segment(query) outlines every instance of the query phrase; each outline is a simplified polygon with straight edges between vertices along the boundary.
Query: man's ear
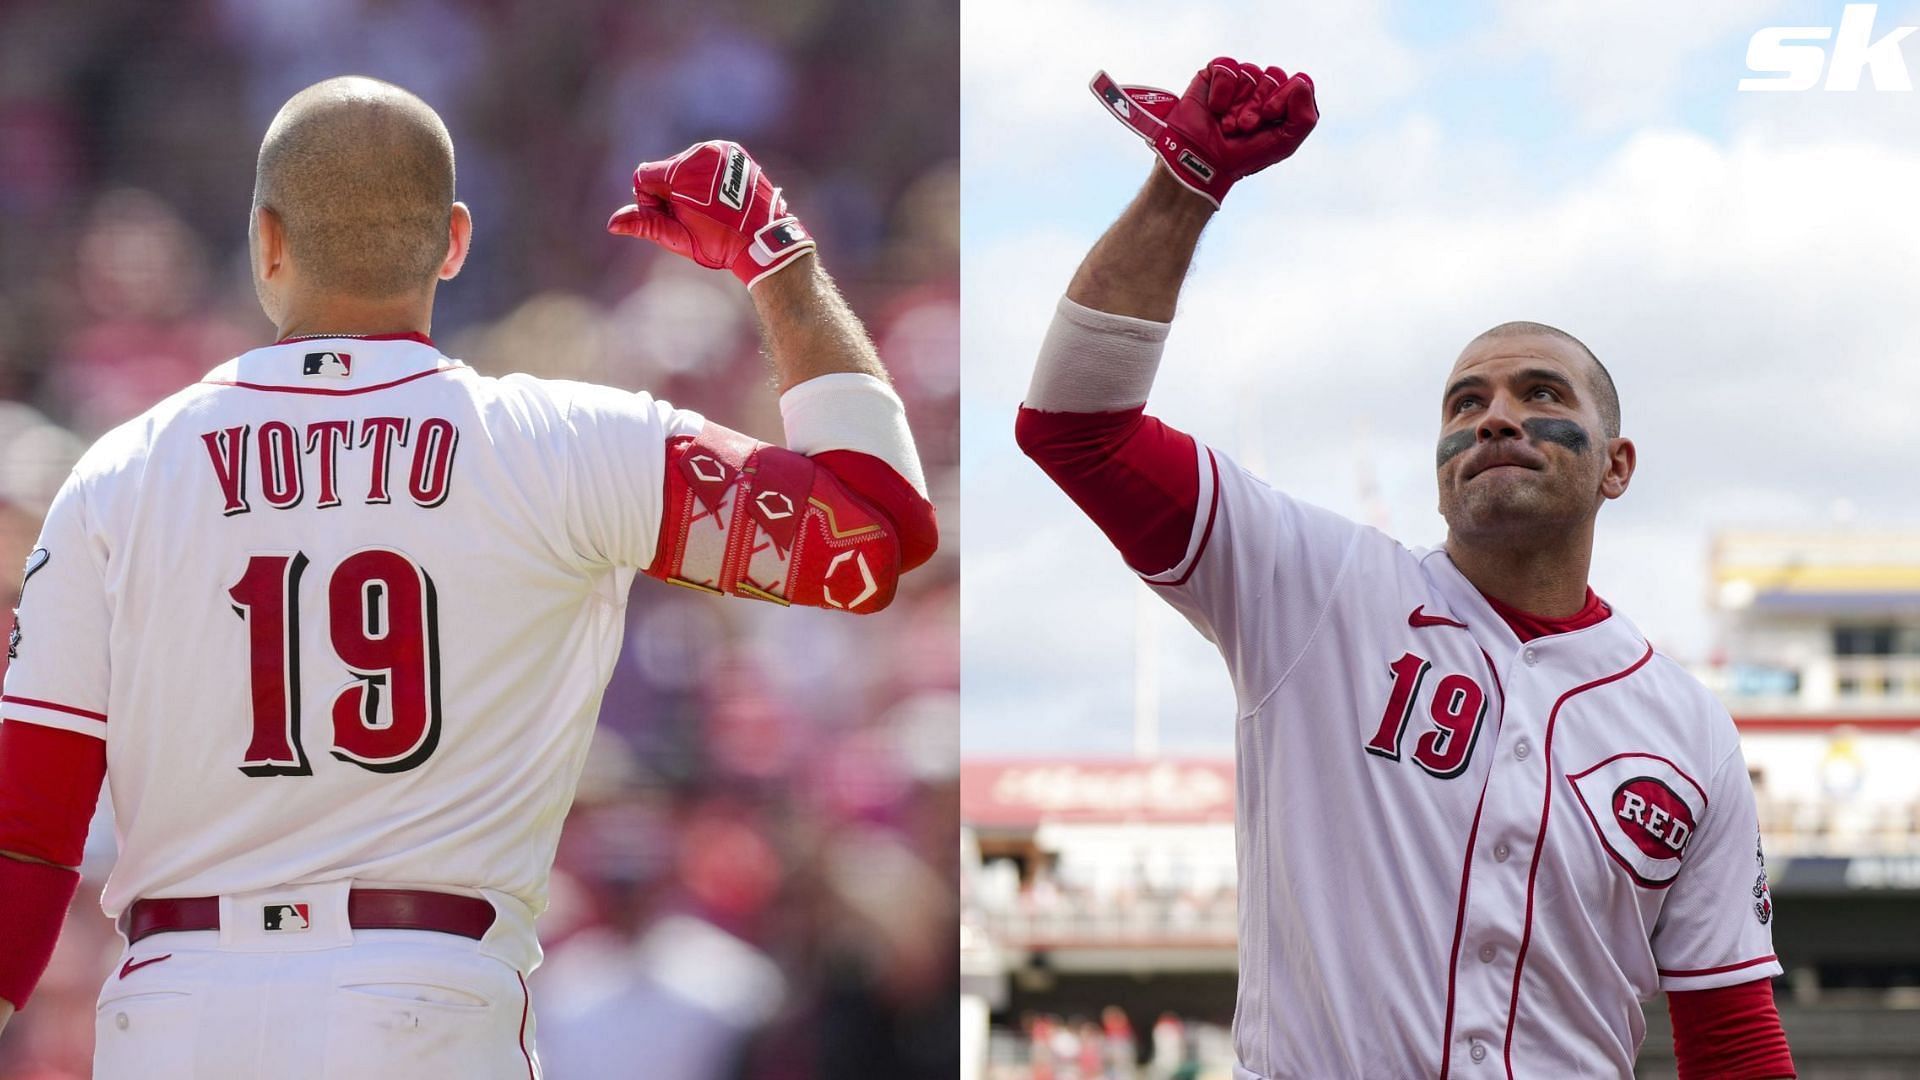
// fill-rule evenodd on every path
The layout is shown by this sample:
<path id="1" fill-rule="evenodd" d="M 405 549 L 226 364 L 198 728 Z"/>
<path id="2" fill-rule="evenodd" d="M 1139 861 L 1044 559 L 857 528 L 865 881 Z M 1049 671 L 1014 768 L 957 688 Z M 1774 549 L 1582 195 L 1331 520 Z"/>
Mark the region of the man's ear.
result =
<path id="1" fill-rule="evenodd" d="M 1610 439 L 1605 448 L 1607 456 L 1607 466 L 1601 480 L 1601 494 L 1607 499 L 1617 499 L 1626 492 L 1637 464 L 1637 451 L 1631 440 L 1624 438 Z"/>
<path id="2" fill-rule="evenodd" d="M 255 209 L 249 235 L 253 265 L 257 276 L 264 280 L 270 280 L 285 273 L 286 255 L 285 228 L 276 211 L 263 204 Z"/>
<path id="3" fill-rule="evenodd" d="M 451 280 L 459 273 L 469 252 L 473 225 L 470 211 L 464 203 L 455 201 L 451 206 L 450 224 L 447 253 L 438 273 L 440 280 Z"/>

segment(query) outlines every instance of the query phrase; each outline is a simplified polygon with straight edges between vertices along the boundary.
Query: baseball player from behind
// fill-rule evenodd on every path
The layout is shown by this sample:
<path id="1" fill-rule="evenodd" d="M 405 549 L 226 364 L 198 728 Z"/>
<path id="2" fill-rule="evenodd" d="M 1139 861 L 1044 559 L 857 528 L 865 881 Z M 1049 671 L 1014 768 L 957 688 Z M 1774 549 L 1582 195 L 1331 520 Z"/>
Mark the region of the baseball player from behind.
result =
<path id="1" fill-rule="evenodd" d="M 1182 95 L 1095 78 L 1094 91 L 1113 114 L 1151 143 L 1159 160 L 1144 188 L 1080 265 L 1046 339 L 1016 429 L 1022 447 L 1107 534 L 1134 570 L 1221 649 L 1235 686 L 1240 926 L 1235 1078 L 1629 1077 L 1645 1030 L 1639 1002 L 1668 991 L 1682 1077 L 1788 1077 L 1794 1072 L 1767 979 L 1777 973 L 1752 791 L 1732 721 L 1713 697 L 1587 587 L 1597 511 L 1626 492 L 1637 462 L 1609 373 L 1578 340 L 1540 323 L 1505 323 L 1468 342 L 1443 383 L 1436 468 L 1445 545 L 1420 551 L 1271 488 L 1201 442 L 1143 413 L 1180 288 L 1198 239 L 1234 183 L 1291 155 L 1319 120 L 1310 78 L 1221 58 L 1202 69 Z"/>
<path id="2" fill-rule="evenodd" d="M 539 1071 L 524 977 L 540 959 L 533 924 L 618 645 L 636 572 L 714 593 L 868 613 L 888 604 L 899 576 L 932 554 L 936 525 L 902 407 L 860 324 L 838 296 L 781 193 L 740 145 L 710 141 L 635 172 L 635 198 L 607 227 L 736 275 L 748 287 L 780 386 L 787 447 L 767 445 L 640 392 L 526 377 L 484 378 L 439 351 L 428 336 L 435 287 L 462 268 L 473 225 L 454 196 L 452 143 L 437 114 L 410 93 L 376 80 L 342 77 L 302 90 L 273 120 L 259 154 L 250 248 L 259 296 L 282 340 L 239 356 L 102 439 L 82 459 L 50 509 L 17 614 L 0 730 L 0 1021 L 29 1000 L 74 891 L 87 822 L 104 776 L 110 786 L 120 852 L 101 901 L 130 944 L 99 998 L 97 1077 L 527 1077 Z"/>

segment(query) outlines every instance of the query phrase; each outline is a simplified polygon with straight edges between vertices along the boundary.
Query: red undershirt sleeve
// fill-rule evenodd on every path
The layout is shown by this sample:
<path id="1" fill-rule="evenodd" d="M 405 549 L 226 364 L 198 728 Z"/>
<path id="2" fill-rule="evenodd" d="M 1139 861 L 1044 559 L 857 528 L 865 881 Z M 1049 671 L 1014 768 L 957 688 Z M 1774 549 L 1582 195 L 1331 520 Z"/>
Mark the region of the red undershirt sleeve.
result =
<path id="1" fill-rule="evenodd" d="M 39 861 L 0 856 L 0 975 L 0 998 L 24 1009 L 47 965 L 80 879 L 75 867 L 81 860 L 88 827 L 105 774 L 105 743 L 99 737 L 18 720 L 0 722 L 0 850 Z"/>
<path id="2" fill-rule="evenodd" d="M 1146 414 L 1143 406 L 1112 412 L 1049 412 L 1021 407 L 1016 423 L 1016 439 L 1022 449 L 1108 537 L 1132 569 L 1144 575 L 1160 574 L 1179 563 L 1187 553 L 1198 508 L 1200 488 L 1196 444 L 1192 437 Z"/>
<path id="3" fill-rule="evenodd" d="M 1788 1044 L 1780 1023 L 1770 980 L 1764 978 L 1714 989 L 1668 992 L 1668 1002 L 1680 1080 L 1764 1080 L 1797 1076 Z"/>

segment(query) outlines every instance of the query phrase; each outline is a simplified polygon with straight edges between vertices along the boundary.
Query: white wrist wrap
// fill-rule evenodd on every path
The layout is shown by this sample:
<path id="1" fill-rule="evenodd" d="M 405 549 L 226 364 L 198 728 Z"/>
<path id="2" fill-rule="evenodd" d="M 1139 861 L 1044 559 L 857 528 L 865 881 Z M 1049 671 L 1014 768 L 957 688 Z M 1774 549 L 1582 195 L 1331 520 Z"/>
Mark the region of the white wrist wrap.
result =
<path id="1" fill-rule="evenodd" d="M 858 451 L 879 458 L 895 469 L 924 498 L 928 493 L 912 434 L 907 424 L 902 400 L 885 381 L 865 373 L 839 372 L 819 376 L 797 384 L 781 395 L 780 403 L 787 448 L 803 454 L 840 449 Z"/>
<path id="2" fill-rule="evenodd" d="M 1096 311 L 1062 297 L 1042 347 L 1024 404 L 1029 408 L 1052 412 L 1110 412 L 1139 407 L 1147 401 L 1171 324 Z"/>

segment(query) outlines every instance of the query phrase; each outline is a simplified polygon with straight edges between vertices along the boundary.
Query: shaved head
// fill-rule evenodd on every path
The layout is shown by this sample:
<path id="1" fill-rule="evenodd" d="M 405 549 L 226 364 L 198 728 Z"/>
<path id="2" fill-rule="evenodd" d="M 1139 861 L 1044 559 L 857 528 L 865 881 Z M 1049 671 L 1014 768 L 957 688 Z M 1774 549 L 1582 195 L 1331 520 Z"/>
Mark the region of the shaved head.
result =
<path id="1" fill-rule="evenodd" d="M 306 283 L 328 293 L 370 300 L 420 293 L 432 286 L 448 253 L 451 208 L 454 201 L 454 152 L 446 126 L 430 106 L 406 90 L 372 78 L 345 76 L 322 81 L 296 94 L 278 113 L 266 133 L 258 156 L 254 207 L 270 209 L 284 228 L 286 248 Z"/>
<path id="2" fill-rule="evenodd" d="M 1591 349 L 1573 335 L 1551 325 L 1528 321 L 1510 321 L 1484 331 L 1468 344 L 1467 350 L 1484 341 L 1523 336 L 1546 336 L 1570 344 L 1590 361 L 1591 371 L 1589 380 L 1607 439 L 1619 437 L 1621 429 L 1621 409 L 1617 390 L 1609 372 Z"/>

